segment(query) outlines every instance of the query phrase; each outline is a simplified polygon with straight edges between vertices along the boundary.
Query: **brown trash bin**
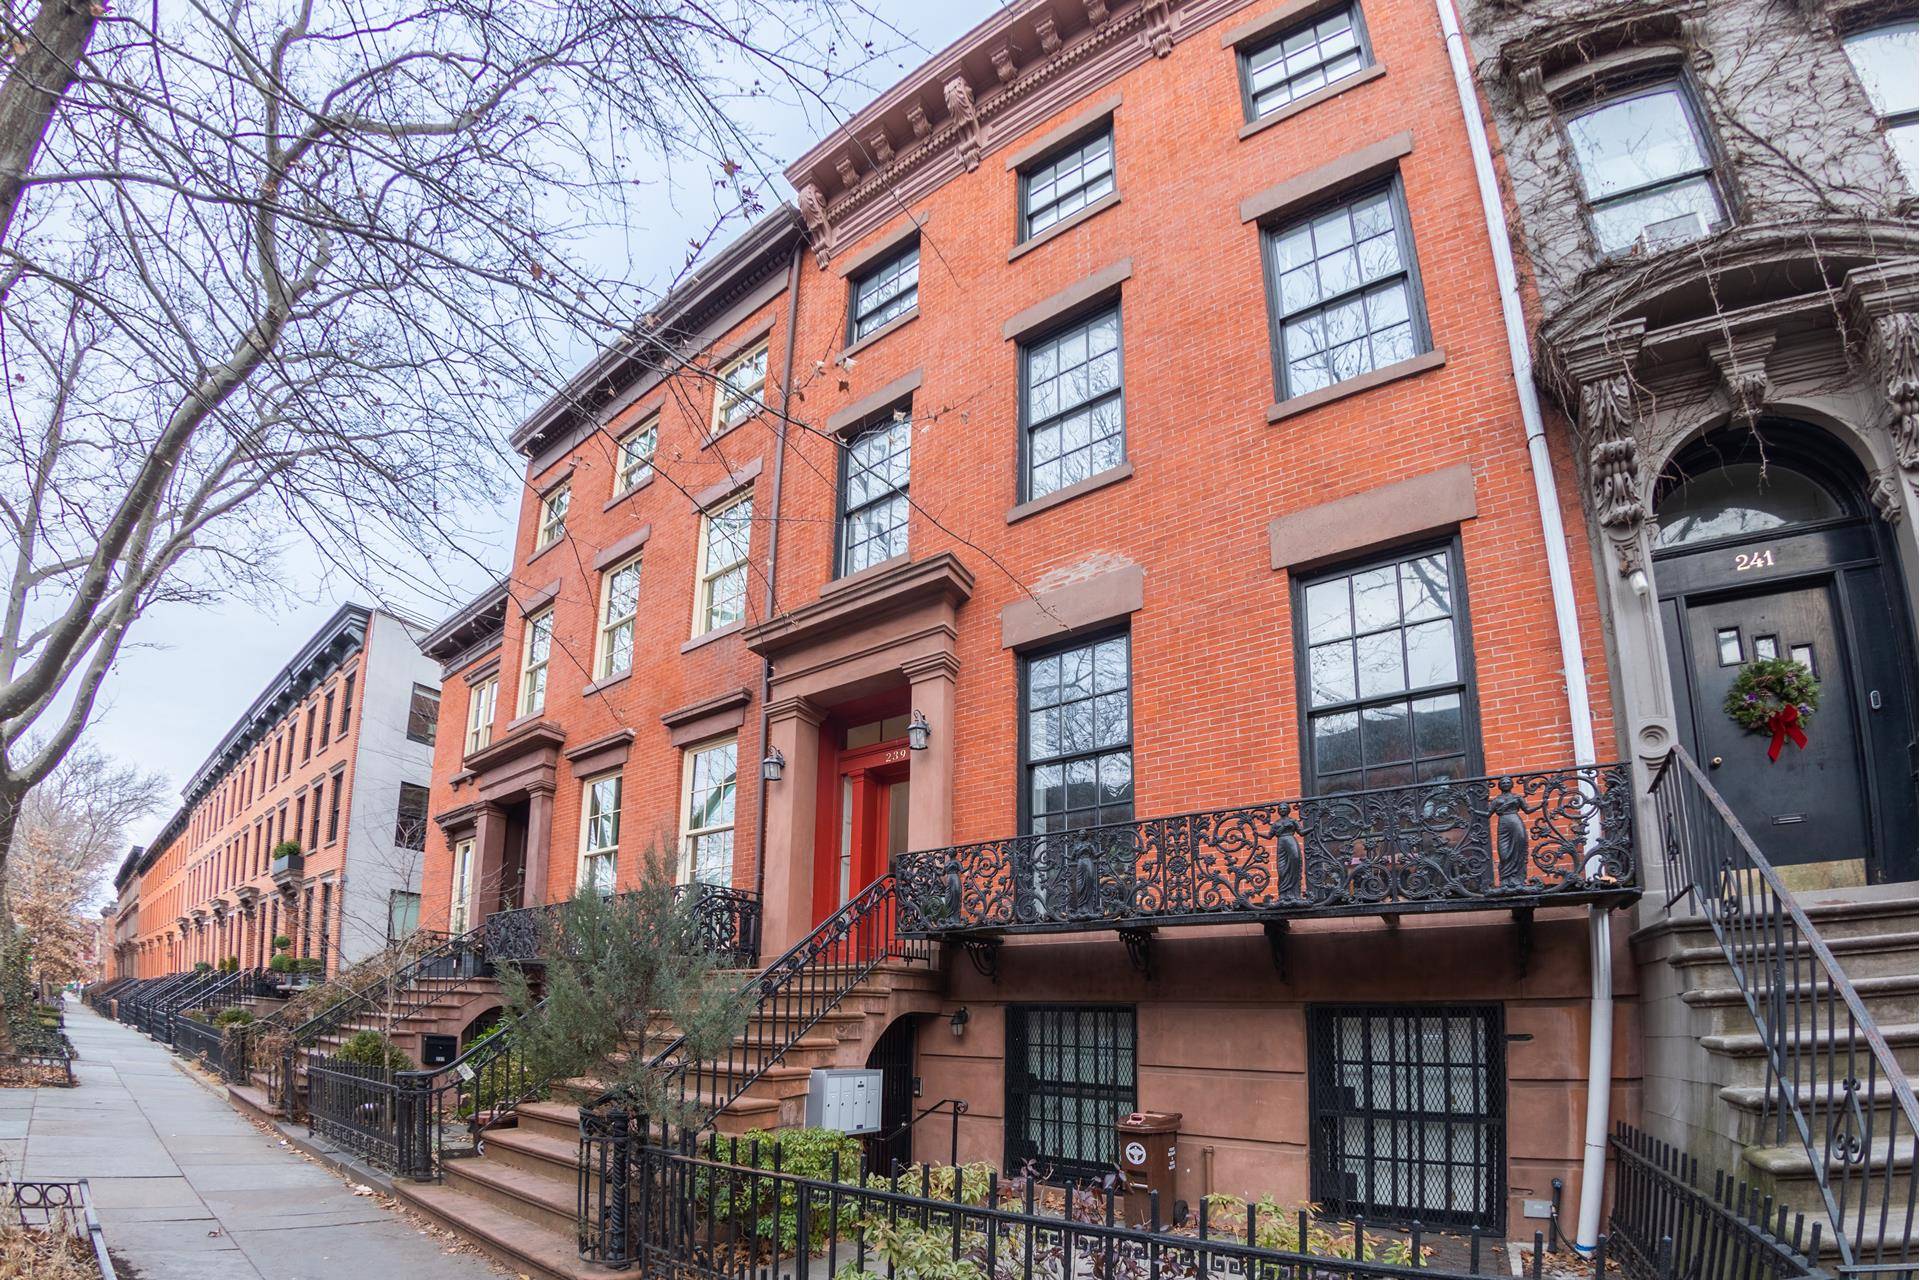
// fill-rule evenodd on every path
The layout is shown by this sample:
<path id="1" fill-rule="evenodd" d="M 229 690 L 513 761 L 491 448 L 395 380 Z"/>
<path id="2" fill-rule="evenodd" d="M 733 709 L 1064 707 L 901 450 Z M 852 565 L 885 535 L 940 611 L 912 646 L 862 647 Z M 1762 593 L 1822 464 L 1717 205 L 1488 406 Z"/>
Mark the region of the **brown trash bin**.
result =
<path id="1" fill-rule="evenodd" d="M 1152 1193 L 1158 1193 L 1158 1223 L 1163 1228 L 1173 1223 L 1178 1135 L 1182 1113 L 1136 1112 L 1116 1121 L 1116 1144 L 1119 1166 L 1125 1181 L 1125 1217 L 1128 1225 L 1149 1225 L 1152 1220 Z"/>

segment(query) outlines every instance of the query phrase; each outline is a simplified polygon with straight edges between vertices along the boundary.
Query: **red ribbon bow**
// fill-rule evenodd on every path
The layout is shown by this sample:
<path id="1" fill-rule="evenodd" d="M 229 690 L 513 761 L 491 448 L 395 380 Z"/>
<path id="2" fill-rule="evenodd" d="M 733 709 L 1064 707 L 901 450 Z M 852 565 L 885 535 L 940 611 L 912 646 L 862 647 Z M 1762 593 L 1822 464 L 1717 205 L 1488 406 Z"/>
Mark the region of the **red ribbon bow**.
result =
<path id="1" fill-rule="evenodd" d="M 1797 748 L 1804 750 L 1808 744 L 1805 732 L 1799 727 L 1800 713 L 1797 706 L 1789 704 L 1784 706 L 1770 717 L 1766 726 L 1773 734 L 1768 753 L 1770 762 L 1777 762 L 1785 740 L 1791 739 Z"/>

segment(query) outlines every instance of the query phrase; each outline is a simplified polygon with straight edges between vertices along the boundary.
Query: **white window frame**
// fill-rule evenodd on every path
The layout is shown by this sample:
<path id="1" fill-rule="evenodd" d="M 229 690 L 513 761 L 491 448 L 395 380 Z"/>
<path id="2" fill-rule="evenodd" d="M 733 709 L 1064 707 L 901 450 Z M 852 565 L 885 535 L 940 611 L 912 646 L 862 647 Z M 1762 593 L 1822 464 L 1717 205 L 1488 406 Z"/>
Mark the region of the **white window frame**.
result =
<path id="1" fill-rule="evenodd" d="M 619 439 L 614 490 L 615 497 L 632 492 L 651 477 L 658 440 L 659 418 L 657 414 Z"/>
<path id="2" fill-rule="evenodd" d="M 544 710 L 553 639 L 554 608 L 550 606 L 527 616 L 524 636 L 520 680 L 520 715 L 532 715 Z M 534 641 L 543 623 L 547 640 L 547 654 L 536 661 L 534 655 Z"/>
<path id="3" fill-rule="evenodd" d="M 764 408 L 763 398 L 768 380 L 769 343 L 763 338 L 722 366 L 717 372 L 710 434 L 716 436 L 746 420 Z M 756 381 L 744 384 L 735 383 L 734 377 L 742 368 L 758 361 L 759 371 Z"/>
<path id="4" fill-rule="evenodd" d="M 447 904 L 447 933 L 460 936 L 473 926 L 466 923 L 472 916 L 472 897 L 474 893 L 474 839 L 468 837 L 463 841 L 453 841 L 453 900 Z"/>
<path id="5" fill-rule="evenodd" d="M 499 677 L 494 674 L 472 686 L 469 697 L 466 754 L 471 755 L 491 745 L 493 724 L 497 708 Z"/>
<path id="6" fill-rule="evenodd" d="M 592 890 L 606 897 L 614 891 L 617 874 L 617 864 L 623 797 L 623 778 L 619 770 L 582 780 L 581 846 L 576 883 L 577 892 Z M 597 811 L 595 801 L 602 787 L 610 783 L 612 789 L 610 810 Z"/>
<path id="7" fill-rule="evenodd" d="M 741 618 L 722 623 L 714 622 L 714 586 L 721 578 L 750 563 L 753 490 L 749 487 L 738 494 L 717 504 L 701 513 L 696 562 L 695 609 L 692 634 L 695 638 L 745 619 L 746 589 L 741 592 Z M 747 515 L 748 536 L 740 558 L 713 569 L 709 569 L 708 558 L 714 521 L 744 504 L 749 508 Z"/>
<path id="8" fill-rule="evenodd" d="M 636 555 L 605 570 L 601 576 L 595 663 L 595 679 L 602 680 L 629 673 L 632 668 L 637 629 L 638 596 L 642 557 Z M 614 580 L 617 576 L 630 570 L 635 574 L 634 601 L 630 610 L 616 619 L 611 613 Z M 628 637 L 626 665 L 616 670 L 611 666 L 614 655 L 613 636 L 624 629 Z"/>
<path id="9" fill-rule="evenodd" d="M 551 546 L 564 536 L 566 517 L 570 506 L 571 480 L 560 483 L 541 497 L 541 518 L 537 535 L 536 550 Z"/>
<path id="10" fill-rule="evenodd" d="M 725 833 L 731 835 L 737 828 L 739 793 L 739 743 L 737 735 L 727 735 L 688 746 L 682 753 L 682 776 L 680 790 L 678 881 L 683 884 L 694 884 L 696 870 L 693 853 L 696 840 Z M 705 826 L 694 826 L 693 795 L 696 762 L 699 758 L 722 748 L 732 748 L 734 757 L 734 805 L 732 819 L 728 822 Z M 734 851 L 730 851 L 724 879 L 711 882 L 723 885 L 731 884 Z"/>

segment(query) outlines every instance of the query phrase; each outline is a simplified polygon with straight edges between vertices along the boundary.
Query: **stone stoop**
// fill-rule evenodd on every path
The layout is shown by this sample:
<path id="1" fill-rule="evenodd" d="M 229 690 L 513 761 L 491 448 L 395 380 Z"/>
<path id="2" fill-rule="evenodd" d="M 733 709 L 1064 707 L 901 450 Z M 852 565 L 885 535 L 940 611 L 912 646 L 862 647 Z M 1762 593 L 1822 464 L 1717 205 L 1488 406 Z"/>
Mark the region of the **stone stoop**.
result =
<path id="1" fill-rule="evenodd" d="M 1789 1117 L 1783 1129 L 1761 1117 L 1768 1090 L 1766 1052 L 1722 950 L 1704 921 L 1676 916 L 1667 927 L 1672 935 L 1665 960 L 1678 979 L 1689 1031 L 1704 1053 L 1706 1079 L 1698 1084 L 1711 1090 L 1719 1109 L 1710 1126 L 1738 1149 L 1739 1165 L 1728 1170 L 1751 1182 L 1774 1202 L 1819 1222 L 1830 1245 L 1831 1232 L 1812 1163 Z M 1809 892 L 1801 905 L 1855 988 L 1910 1084 L 1920 1085 L 1920 918 L 1911 899 L 1824 902 Z M 1854 1048 L 1856 1071 L 1864 1066 L 1865 1038 L 1842 1025 L 1801 1028 L 1789 1036 L 1789 1045 L 1812 1064 L 1811 1083 L 1800 1085 L 1800 1100 L 1822 1136 L 1840 1101 L 1839 1084 L 1848 1072 L 1847 1049 Z M 1916 1155 L 1909 1135 L 1895 1147 L 1884 1137 L 1893 1102 L 1892 1090 L 1881 1081 L 1862 1101 L 1877 1134 L 1868 1158 L 1877 1179 L 1892 1167 L 1897 1185 L 1911 1185 Z M 1823 994 L 1828 984 L 1816 980 L 1808 947 L 1772 948 L 1755 962 L 1782 964 L 1801 994 Z M 1900 1232 L 1906 1213 L 1904 1201 L 1894 1206 Z"/>
<path id="2" fill-rule="evenodd" d="M 556 1084 L 554 1100 L 524 1104 L 517 1110 L 515 1126 L 489 1132 L 477 1157 L 447 1160 L 440 1185 L 396 1181 L 395 1192 L 405 1204 L 472 1242 L 509 1268 L 540 1280 L 583 1280 L 608 1274 L 579 1260 L 576 1235 L 579 1106 L 603 1091 L 598 1081 L 579 1079 Z M 883 964 L 833 1008 L 743 1095 L 724 1108 L 714 1127 L 724 1135 L 802 1125 L 808 1077 L 815 1067 L 862 1067 L 879 1036 L 901 1014 L 937 1012 L 941 979 L 939 967 Z M 762 1019 L 753 1019 L 742 1036 L 748 1041 L 773 1034 Z"/>

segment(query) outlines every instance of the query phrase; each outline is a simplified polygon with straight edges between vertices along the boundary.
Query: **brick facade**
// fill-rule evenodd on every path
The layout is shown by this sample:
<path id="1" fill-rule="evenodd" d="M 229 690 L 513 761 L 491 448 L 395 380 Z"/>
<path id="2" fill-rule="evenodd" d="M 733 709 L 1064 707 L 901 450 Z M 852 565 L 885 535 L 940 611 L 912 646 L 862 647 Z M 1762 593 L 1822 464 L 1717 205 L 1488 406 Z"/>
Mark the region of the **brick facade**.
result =
<path id="1" fill-rule="evenodd" d="M 763 963 L 809 931 L 831 886 L 840 814 L 833 776 L 856 728 L 924 714 L 932 741 L 912 756 L 906 842 L 918 849 L 1019 831 L 1021 654 L 1061 637 L 1124 627 L 1131 640 L 1133 811 L 1141 817 L 1274 799 L 1304 792 L 1294 575 L 1458 539 L 1467 603 L 1480 766 L 1488 773 L 1571 765 L 1571 738 L 1535 490 L 1467 144 L 1435 14 L 1423 6 L 1365 4 L 1373 70 L 1256 129 L 1246 126 L 1232 33 L 1269 17 L 1314 17 L 1326 5 L 1215 3 L 1050 7 L 1078 72 L 1014 68 L 1005 97 L 957 92 L 923 70 L 790 169 L 803 211 L 769 214 L 742 252 L 684 286 L 649 333 L 689 367 L 660 379 L 642 353 L 609 353 L 519 433 L 528 485 L 498 628 L 501 687 L 491 746 L 465 759 L 466 676 L 493 659 L 470 607 L 427 642 L 448 673 L 435 771 L 436 838 L 424 924 L 443 926 L 454 841 L 493 829 L 507 861 L 523 836 L 534 883 L 503 906 L 565 898 L 578 878 L 585 777 L 616 768 L 623 783 L 617 883 L 633 884 L 648 850 L 675 851 L 685 798 L 683 745 L 706 734 L 736 738 L 739 768 L 731 884 L 764 893 Z M 1257 929 L 1223 927 L 1177 933 L 1152 978 L 1134 971 L 1111 932 L 1012 945 L 998 985 L 948 955 L 942 1013 L 919 1024 L 927 1097 L 968 1096 L 962 1156 L 1000 1158 L 1004 1059 L 998 1007 L 1011 1001 L 1118 1000 L 1140 1010 L 1139 1105 L 1189 1114 L 1179 1186 L 1307 1197 L 1304 1010 L 1329 1000 L 1495 1001 L 1518 1043 L 1507 1059 L 1510 1209 L 1578 1173 L 1588 979 L 1580 917 L 1549 908 L 1524 976 L 1505 915 L 1386 927 L 1372 920 L 1296 926 L 1292 975 L 1282 980 Z M 1430 343 L 1377 375 L 1288 399 L 1277 386 L 1263 231 L 1390 177 L 1403 197 Z M 1070 493 L 1028 502 L 1020 482 L 1021 341 L 1115 298 L 1121 325 L 1126 460 Z M 912 456 L 907 556 L 835 579 L 842 431 L 911 399 Z M 1089 112 L 1111 113 L 1116 193 L 1059 230 L 1016 244 L 1021 155 L 1089 124 Z M 737 488 L 755 501 L 745 626 L 703 641 L 693 637 L 699 516 Z M 878 261 L 919 226 L 918 307 L 848 354 L 849 275 Z M 635 547 L 645 529 L 632 674 L 599 680 L 595 634 L 604 571 Z M 763 332 L 768 345 L 767 412 L 712 438 L 713 368 Z M 556 626 L 544 708 L 521 714 L 527 616 L 552 607 Z M 652 483 L 616 499 L 617 440 L 658 411 L 660 436 Z M 1591 563 L 1568 455 L 1554 455 L 1573 564 Z M 571 485 L 564 538 L 537 549 L 545 494 Z M 1588 671 L 1602 759 L 1618 752 L 1599 663 Z M 981 64 L 1017 19 L 1002 13 L 955 47 Z M 1576 582 L 1587 652 L 1603 647 L 1590 579 Z M 1618 1111 L 1631 1113 L 1636 1065 L 1620 1035 Z M 785 776 L 763 786 L 757 764 L 777 747 Z M 965 1006 L 972 1029 L 956 1041 L 946 1015 Z"/>

